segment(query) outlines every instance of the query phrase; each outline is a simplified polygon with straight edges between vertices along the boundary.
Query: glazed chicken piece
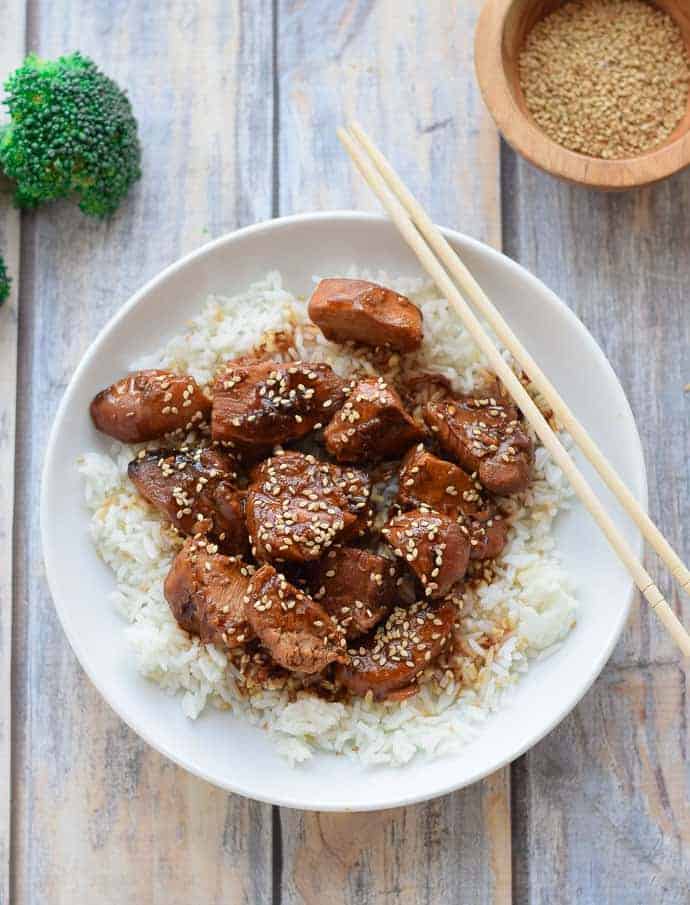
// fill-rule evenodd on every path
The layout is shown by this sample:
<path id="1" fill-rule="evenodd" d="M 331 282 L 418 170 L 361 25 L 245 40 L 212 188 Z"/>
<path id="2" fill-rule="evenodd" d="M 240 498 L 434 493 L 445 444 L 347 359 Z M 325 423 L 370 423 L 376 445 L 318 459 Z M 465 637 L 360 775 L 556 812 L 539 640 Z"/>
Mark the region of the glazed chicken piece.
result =
<path id="1" fill-rule="evenodd" d="M 372 346 L 387 346 L 402 352 L 413 351 L 420 346 L 423 338 L 422 315 L 418 307 L 405 297 L 389 289 L 368 281 L 337 278 L 322 280 L 314 290 L 309 303 L 309 316 L 319 327 L 327 339 L 340 343 L 351 341 Z"/>
<path id="2" fill-rule="evenodd" d="M 348 661 L 345 638 L 324 608 L 310 597 L 292 585 L 270 565 L 263 565 L 252 577 L 244 599 L 244 609 L 251 626 L 276 663 L 289 670 L 309 674 L 317 673 L 333 662 L 344 663 Z"/>
<path id="3" fill-rule="evenodd" d="M 254 469 L 246 500 L 246 519 L 254 556 L 260 560 L 303 562 L 319 559 L 327 549 L 335 543 L 364 534 L 372 515 L 369 507 L 370 483 L 366 473 L 353 468 L 344 468 L 318 460 L 313 456 L 295 452 L 285 452 L 270 458 Z"/>
<path id="4" fill-rule="evenodd" d="M 417 676 L 433 664 L 448 645 L 457 611 L 456 606 L 448 601 L 434 608 L 420 601 L 407 608 L 396 608 L 385 622 L 367 639 L 349 647 L 350 663 L 336 667 L 336 680 L 353 694 L 365 696 L 370 690 L 378 700 L 393 696 L 400 699 L 415 692 Z"/>
<path id="5" fill-rule="evenodd" d="M 243 511 L 243 494 L 236 489 L 236 461 L 228 453 L 212 447 L 182 448 L 178 450 L 144 450 L 129 464 L 128 475 L 143 497 L 168 517 L 174 527 L 184 534 L 209 534 L 226 552 L 241 555 L 248 552 L 249 546 Z"/>
<path id="6" fill-rule="evenodd" d="M 398 500 L 402 508 L 428 507 L 443 513 L 456 520 L 466 531 L 470 540 L 470 558 L 480 560 L 494 558 L 500 554 L 506 543 L 506 524 L 492 500 L 488 497 L 480 483 L 474 480 L 459 466 L 435 456 L 420 444 L 408 453 L 400 468 Z"/>
<path id="7" fill-rule="evenodd" d="M 164 594 L 174 616 L 181 628 L 200 637 L 202 642 L 233 648 L 253 638 L 254 633 L 245 617 L 244 600 L 254 568 L 238 558 L 219 554 L 217 545 L 202 537 L 188 539 L 174 560 L 164 584 Z"/>
<path id="8" fill-rule="evenodd" d="M 345 397 L 344 382 L 324 363 L 259 361 L 244 358 L 237 361 L 230 361 L 215 379 L 212 418 L 212 435 L 215 440 L 235 442 L 243 446 L 270 447 L 303 437 L 312 430 L 324 424 L 342 403 Z"/>
<path id="9" fill-rule="evenodd" d="M 486 489 L 498 495 L 505 495 L 522 491 L 528 486 L 533 462 L 533 444 L 522 425 L 519 411 L 496 381 L 485 390 L 484 395 L 458 397 L 449 401 L 430 402 L 425 406 L 424 417 L 443 450 L 455 459 L 470 473 L 476 473 L 478 479 Z"/>
<path id="10" fill-rule="evenodd" d="M 395 600 L 399 573 L 396 562 L 362 549 L 344 546 L 331 549 L 322 559 L 310 566 L 307 572 L 307 579 L 312 595 L 332 616 L 346 632 L 348 638 L 355 638 L 368 632 L 388 614 Z"/>
<path id="11" fill-rule="evenodd" d="M 211 401 L 192 377 L 165 370 L 143 370 L 128 375 L 97 394 L 91 403 L 90 411 L 93 422 L 97 429 L 124 443 L 148 442 L 173 434 L 181 435 L 202 425 L 211 411 Z"/>
<path id="12" fill-rule="evenodd" d="M 425 507 L 400 514 L 389 521 L 382 531 L 383 535 L 398 556 L 404 559 L 422 583 L 426 596 L 432 598 L 443 597 L 465 574 L 469 562 L 470 552 L 469 538 L 457 521 L 443 514 Z"/>
<path id="13" fill-rule="evenodd" d="M 327 450 L 340 462 L 369 462 L 389 458 L 400 458 L 410 446 L 423 438 L 424 432 L 405 411 L 398 393 L 382 378 L 371 377 L 358 382 L 351 391 L 348 400 L 335 415 L 324 433 Z"/>

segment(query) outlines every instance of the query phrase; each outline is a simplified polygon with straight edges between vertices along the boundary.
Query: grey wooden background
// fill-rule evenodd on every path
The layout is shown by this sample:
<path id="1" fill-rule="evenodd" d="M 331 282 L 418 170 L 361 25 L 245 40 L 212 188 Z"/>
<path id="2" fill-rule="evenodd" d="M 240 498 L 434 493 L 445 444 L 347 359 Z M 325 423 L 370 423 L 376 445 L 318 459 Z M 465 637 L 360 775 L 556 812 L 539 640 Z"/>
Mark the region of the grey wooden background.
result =
<path id="1" fill-rule="evenodd" d="M 638 609 L 601 678 L 572 715 L 524 758 L 479 785 L 426 805 L 363 816 L 304 814 L 257 804 L 221 792 L 175 768 L 133 735 L 99 698 L 74 659 L 56 620 L 42 569 L 38 504 L 42 453 L 57 404 L 80 357 L 98 330 L 133 290 L 181 254 L 224 232 L 278 214 L 339 207 L 376 208 L 336 143 L 334 127 L 355 114 L 382 145 L 436 219 L 499 246 L 539 275 L 570 304 L 602 345 L 625 387 L 640 427 L 649 469 L 651 512 L 665 532 L 689 560 L 688 503 L 690 340 L 690 172 L 648 190 L 613 196 L 571 188 L 535 171 L 501 145 L 479 99 L 472 68 L 472 34 L 481 0 L 156 0 L 0 0 L 0 75 L 3 79 L 29 49 L 51 57 L 79 47 L 129 90 L 141 124 L 145 176 L 112 222 L 96 224 L 65 203 L 19 217 L 5 190 L 0 202 L 0 246 L 15 275 L 15 293 L 0 318 L 0 904 L 56 903 L 289 903 L 449 905 L 550 903 L 687 905 L 690 900 L 690 777 L 686 673 L 675 652 L 644 611 Z M 649 558 L 649 567 L 687 624 L 690 610 Z"/>

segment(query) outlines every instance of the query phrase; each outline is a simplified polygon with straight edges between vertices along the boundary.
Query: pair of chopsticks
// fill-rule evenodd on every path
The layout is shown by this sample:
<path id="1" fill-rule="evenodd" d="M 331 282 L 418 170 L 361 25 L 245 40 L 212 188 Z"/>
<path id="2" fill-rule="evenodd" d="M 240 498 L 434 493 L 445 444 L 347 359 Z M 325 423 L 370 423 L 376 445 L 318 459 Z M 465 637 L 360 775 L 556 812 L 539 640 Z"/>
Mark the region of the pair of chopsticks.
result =
<path id="1" fill-rule="evenodd" d="M 511 354 L 549 405 L 560 424 L 564 427 L 633 520 L 645 538 L 668 567 L 682 589 L 690 593 L 690 572 L 621 480 L 595 443 L 513 332 L 455 252 L 373 142 L 356 122 L 347 129 L 338 129 L 338 136 L 367 183 L 382 203 L 404 239 L 455 311 L 499 378 L 602 531 L 659 619 L 685 656 L 690 657 L 690 637 L 574 462 L 524 387 L 483 328 L 467 299 L 489 324 L 503 345 Z"/>

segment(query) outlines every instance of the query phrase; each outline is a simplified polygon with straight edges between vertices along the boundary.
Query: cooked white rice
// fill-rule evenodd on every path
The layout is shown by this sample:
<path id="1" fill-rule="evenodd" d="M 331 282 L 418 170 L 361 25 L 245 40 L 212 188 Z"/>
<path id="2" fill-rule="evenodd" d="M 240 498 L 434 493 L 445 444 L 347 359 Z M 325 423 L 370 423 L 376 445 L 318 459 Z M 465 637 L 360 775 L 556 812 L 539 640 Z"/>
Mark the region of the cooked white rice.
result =
<path id="1" fill-rule="evenodd" d="M 532 662 L 550 653 L 565 637 L 575 622 L 576 605 L 570 580 L 561 567 L 552 532 L 554 519 L 570 498 L 570 488 L 543 448 L 537 446 L 535 478 L 526 496 L 512 502 L 510 540 L 495 568 L 495 580 L 469 593 L 462 625 L 464 653 L 461 684 L 448 673 L 441 684 L 425 684 L 417 695 L 401 703 L 377 703 L 359 698 L 348 704 L 332 703 L 302 692 L 291 702 L 286 691 L 265 690 L 250 697 L 239 693 L 234 668 L 219 648 L 202 644 L 179 629 L 163 596 L 163 582 L 176 548 L 159 515 L 139 497 L 127 478 L 127 466 L 136 450 L 115 442 L 108 454 L 87 453 L 80 460 L 96 549 L 115 574 L 116 586 L 111 598 L 127 625 L 125 629 L 141 672 L 168 692 L 179 695 L 185 715 L 197 719 L 210 702 L 268 730 L 280 751 L 294 763 L 306 760 L 319 750 L 348 755 L 368 764 L 403 764 L 419 753 L 434 755 L 454 750 L 476 736 L 488 714 L 495 710 Z M 363 362 L 344 347 L 330 343 L 308 326 L 305 302 L 284 289 L 279 273 L 270 273 L 239 296 L 212 296 L 184 332 L 138 366 L 172 367 L 194 375 L 200 382 L 208 381 L 222 362 L 250 350 L 267 330 L 294 329 L 300 358 L 326 361 L 343 377 Z M 482 362 L 478 351 L 446 303 L 429 284 L 417 279 L 395 279 L 386 274 L 359 274 L 393 287 L 414 300 L 423 309 L 425 340 L 415 364 L 444 374 L 457 390 L 469 391 L 481 372 Z"/>

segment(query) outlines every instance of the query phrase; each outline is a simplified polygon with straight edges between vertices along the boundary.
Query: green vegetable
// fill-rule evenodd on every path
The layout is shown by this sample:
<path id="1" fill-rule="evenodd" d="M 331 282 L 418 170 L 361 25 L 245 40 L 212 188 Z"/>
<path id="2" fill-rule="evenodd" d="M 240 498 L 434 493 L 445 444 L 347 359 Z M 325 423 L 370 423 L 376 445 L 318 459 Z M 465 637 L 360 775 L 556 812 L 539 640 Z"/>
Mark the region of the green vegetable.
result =
<path id="1" fill-rule="evenodd" d="M 78 200 L 80 209 L 87 214 L 100 217 L 112 215 L 134 182 L 140 177 L 140 148 L 135 121 L 127 95 L 89 59 L 76 52 L 55 61 L 44 61 L 31 54 L 7 81 L 5 102 L 12 121 L 0 131 L 0 164 L 6 175 L 17 183 L 15 200 L 19 206 L 32 207 L 45 202 L 67 197 Z"/>
<path id="2" fill-rule="evenodd" d="M 11 282 L 11 278 L 8 276 L 4 260 L 0 256 L 0 306 L 8 297 L 10 292 Z"/>

